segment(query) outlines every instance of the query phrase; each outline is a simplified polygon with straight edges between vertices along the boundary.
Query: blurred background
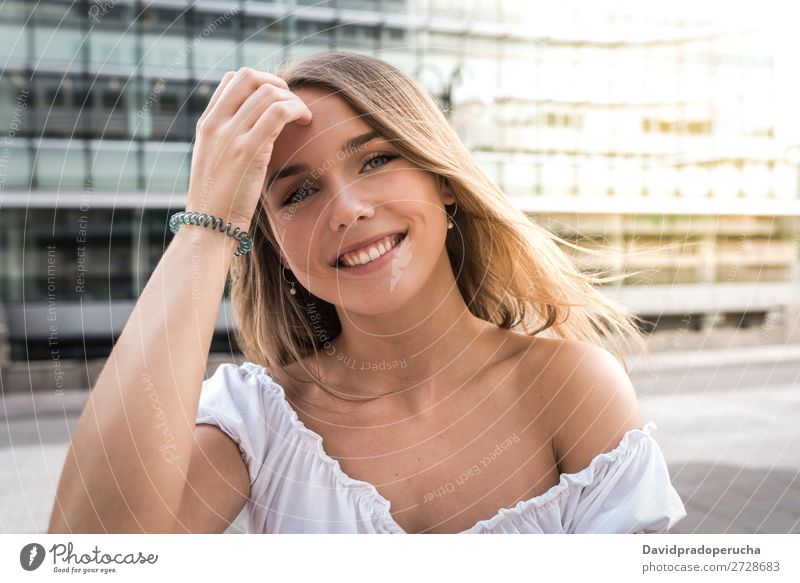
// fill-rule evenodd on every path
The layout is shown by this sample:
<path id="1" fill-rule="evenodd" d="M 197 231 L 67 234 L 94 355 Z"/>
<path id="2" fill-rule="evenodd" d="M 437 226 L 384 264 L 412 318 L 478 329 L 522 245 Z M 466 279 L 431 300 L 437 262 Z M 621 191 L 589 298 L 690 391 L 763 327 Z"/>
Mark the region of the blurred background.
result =
<path id="1" fill-rule="evenodd" d="M 44 532 L 69 437 L 93 383 L 154 267 L 171 239 L 167 217 L 184 208 L 195 123 L 225 72 L 244 66 L 267 70 L 312 52 L 342 49 L 378 56 L 415 77 L 438 102 L 478 164 L 529 217 L 570 242 L 606 251 L 603 258 L 575 256 L 582 270 L 645 273 L 600 289 L 644 317 L 653 360 L 648 368 L 634 354 L 632 375 L 645 417 L 658 423 L 657 437 L 689 514 L 673 532 L 800 532 L 800 137 L 797 12 L 788 2 L 760 2 L 741 7 L 718 1 L 670 2 L 565 0 L 557 3 L 519 0 L 45 1 L 6 0 L 0 4 L 0 342 L 0 464 L 0 532 Z M 226 290 L 208 368 L 238 357 Z"/>

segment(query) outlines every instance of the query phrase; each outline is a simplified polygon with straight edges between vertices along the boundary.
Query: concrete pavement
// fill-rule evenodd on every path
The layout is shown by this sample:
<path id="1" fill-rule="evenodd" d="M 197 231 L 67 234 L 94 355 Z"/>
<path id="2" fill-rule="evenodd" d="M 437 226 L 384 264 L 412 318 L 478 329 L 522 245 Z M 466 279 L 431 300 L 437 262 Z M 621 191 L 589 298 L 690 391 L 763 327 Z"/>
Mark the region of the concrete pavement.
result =
<path id="1" fill-rule="evenodd" d="M 668 462 L 673 483 L 687 507 L 687 516 L 672 532 L 761 533 L 800 533 L 800 394 L 800 384 L 730 390 L 717 390 L 640 398 L 643 416 L 654 420 L 659 428 L 654 434 Z"/>

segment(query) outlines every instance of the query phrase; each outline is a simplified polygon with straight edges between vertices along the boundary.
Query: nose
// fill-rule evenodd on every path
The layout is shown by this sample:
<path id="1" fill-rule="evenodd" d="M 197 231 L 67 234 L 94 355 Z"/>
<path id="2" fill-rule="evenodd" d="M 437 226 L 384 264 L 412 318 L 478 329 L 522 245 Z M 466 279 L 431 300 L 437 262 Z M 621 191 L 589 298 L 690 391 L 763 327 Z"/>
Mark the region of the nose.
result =
<path id="1" fill-rule="evenodd" d="M 331 230 L 338 231 L 352 226 L 359 220 L 374 216 L 374 207 L 370 202 L 367 195 L 356 188 L 342 188 L 337 194 L 331 204 L 330 224 Z"/>

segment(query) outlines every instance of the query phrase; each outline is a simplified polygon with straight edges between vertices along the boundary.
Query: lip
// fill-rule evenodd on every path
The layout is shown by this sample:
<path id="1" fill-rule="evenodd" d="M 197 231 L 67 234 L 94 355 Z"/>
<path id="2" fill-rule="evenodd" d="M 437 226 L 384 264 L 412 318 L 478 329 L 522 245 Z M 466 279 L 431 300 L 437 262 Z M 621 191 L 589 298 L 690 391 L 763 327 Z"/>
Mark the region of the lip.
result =
<path id="1" fill-rule="evenodd" d="M 403 231 L 392 231 L 366 239 L 343 248 L 337 256 L 333 260 L 331 263 L 331 267 L 336 267 L 340 257 L 345 254 L 351 251 L 370 245 L 370 244 L 381 240 L 388 236 L 397 235 L 407 233 L 407 230 Z"/>
<path id="2" fill-rule="evenodd" d="M 408 237 L 408 232 L 406 231 L 400 243 L 396 245 L 389 251 L 377 259 L 364 264 L 352 267 L 342 267 L 336 266 L 337 270 L 348 274 L 359 275 L 373 272 L 380 269 L 391 261 L 396 254 L 398 249 L 403 246 Z"/>

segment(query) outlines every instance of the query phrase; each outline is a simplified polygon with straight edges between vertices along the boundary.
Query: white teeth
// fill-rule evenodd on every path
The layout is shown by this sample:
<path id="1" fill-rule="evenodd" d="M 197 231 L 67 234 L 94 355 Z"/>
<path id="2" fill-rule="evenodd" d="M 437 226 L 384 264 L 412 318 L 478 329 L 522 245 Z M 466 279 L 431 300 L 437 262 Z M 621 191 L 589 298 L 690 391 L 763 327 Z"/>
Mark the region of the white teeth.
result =
<path id="1" fill-rule="evenodd" d="M 347 266 L 352 267 L 364 264 L 377 259 L 395 247 L 399 242 L 399 237 L 388 237 L 374 244 L 367 249 L 359 252 L 357 256 L 350 254 L 346 254 L 341 259 L 341 263 Z"/>

